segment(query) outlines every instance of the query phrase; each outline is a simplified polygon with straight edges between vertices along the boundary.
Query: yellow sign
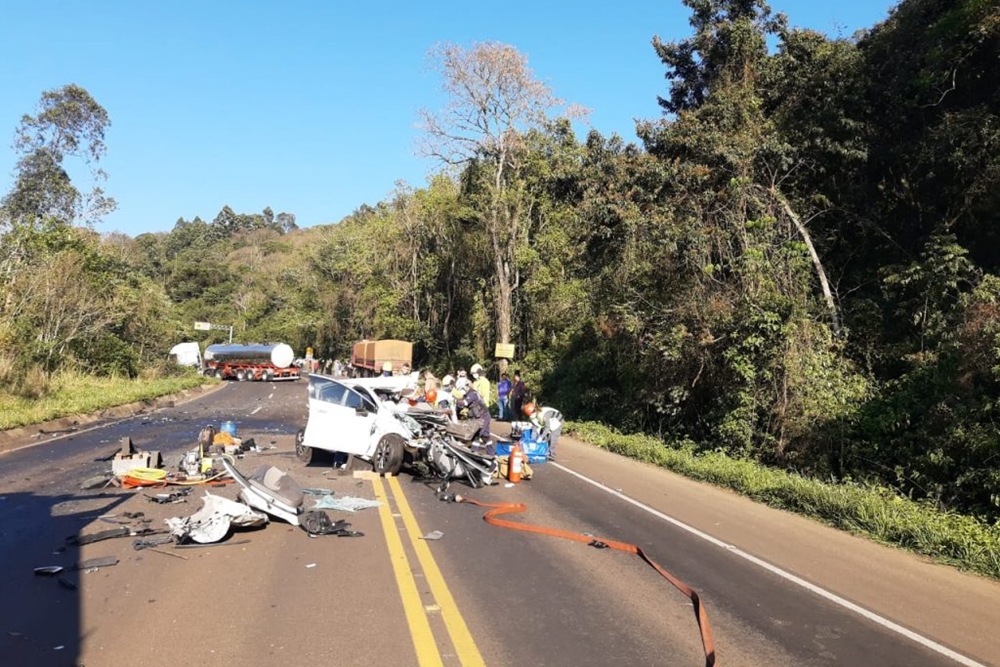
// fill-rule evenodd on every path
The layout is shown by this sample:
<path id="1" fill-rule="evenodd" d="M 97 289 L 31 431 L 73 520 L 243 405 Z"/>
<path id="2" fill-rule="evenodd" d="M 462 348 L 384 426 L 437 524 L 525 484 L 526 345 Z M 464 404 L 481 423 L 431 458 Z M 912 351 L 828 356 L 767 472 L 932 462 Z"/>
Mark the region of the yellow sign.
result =
<path id="1" fill-rule="evenodd" d="M 514 359 L 515 344 L 509 344 L 497 343 L 495 347 L 495 358 L 501 358 Z"/>

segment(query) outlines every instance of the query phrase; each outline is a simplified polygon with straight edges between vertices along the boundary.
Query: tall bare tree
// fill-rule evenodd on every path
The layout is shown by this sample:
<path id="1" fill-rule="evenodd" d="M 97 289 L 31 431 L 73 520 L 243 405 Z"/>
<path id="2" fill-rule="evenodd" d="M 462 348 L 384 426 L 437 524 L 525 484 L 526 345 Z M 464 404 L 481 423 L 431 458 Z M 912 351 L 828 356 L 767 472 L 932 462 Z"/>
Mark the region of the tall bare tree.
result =
<path id="1" fill-rule="evenodd" d="M 544 127 L 555 110 L 564 106 L 545 83 L 537 79 L 528 65 L 527 58 L 511 45 L 486 42 L 473 44 L 469 50 L 453 44 L 441 44 L 429 52 L 432 65 L 442 78 L 442 87 L 448 98 L 448 104 L 438 112 L 420 111 L 421 125 L 425 133 L 420 149 L 422 153 L 455 168 L 464 168 L 467 179 L 482 205 L 477 207 L 478 219 L 488 239 L 490 258 L 494 273 L 492 283 L 497 342 L 511 342 L 515 294 L 521 283 L 517 260 L 518 250 L 526 241 L 526 211 L 531 207 L 519 175 L 524 136 L 532 129 Z M 571 106 L 563 112 L 568 116 L 582 115 L 583 109 Z"/>

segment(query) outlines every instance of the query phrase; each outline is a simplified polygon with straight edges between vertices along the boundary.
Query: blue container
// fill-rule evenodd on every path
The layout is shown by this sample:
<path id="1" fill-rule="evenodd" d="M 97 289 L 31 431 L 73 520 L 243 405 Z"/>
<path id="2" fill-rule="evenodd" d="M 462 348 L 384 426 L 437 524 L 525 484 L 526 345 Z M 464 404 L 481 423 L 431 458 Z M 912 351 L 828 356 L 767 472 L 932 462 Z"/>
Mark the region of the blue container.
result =
<path id="1" fill-rule="evenodd" d="M 548 455 L 549 443 L 544 440 L 527 440 L 523 439 L 518 443 L 521 449 L 529 463 L 545 463 L 548 459 Z M 512 445 L 510 441 L 501 440 L 496 443 L 495 452 L 496 456 L 509 456 Z"/>
<path id="2" fill-rule="evenodd" d="M 522 448 L 529 463 L 545 463 L 548 459 L 549 443 L 545 440 L 530 440 L 521 443 Z"/>
<path id="3" fill-rule="evenodd" d="M 237 436 L 237 427 L 235 422 L 231 421 L 226 421 L 221 424 L 220 430 L 230 435 L 231 437 L 236 438 Z"/>

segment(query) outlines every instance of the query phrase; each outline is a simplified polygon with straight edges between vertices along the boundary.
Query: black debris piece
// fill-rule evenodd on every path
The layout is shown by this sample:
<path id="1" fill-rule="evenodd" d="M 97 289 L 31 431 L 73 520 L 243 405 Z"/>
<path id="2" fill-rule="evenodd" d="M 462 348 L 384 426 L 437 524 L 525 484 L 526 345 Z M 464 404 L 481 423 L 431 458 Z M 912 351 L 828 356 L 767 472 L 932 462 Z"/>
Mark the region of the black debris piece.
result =
<path id="1" fill-rule="evenodd" d="M 96 533 L 85 535 L 79 535 L 71 536 L 66 540 L 70 543 L 80 546 L 108 539 L 123 537 L 128 536 L 131 532 L 130 528 L 126 526 L 107 530 Z"/>

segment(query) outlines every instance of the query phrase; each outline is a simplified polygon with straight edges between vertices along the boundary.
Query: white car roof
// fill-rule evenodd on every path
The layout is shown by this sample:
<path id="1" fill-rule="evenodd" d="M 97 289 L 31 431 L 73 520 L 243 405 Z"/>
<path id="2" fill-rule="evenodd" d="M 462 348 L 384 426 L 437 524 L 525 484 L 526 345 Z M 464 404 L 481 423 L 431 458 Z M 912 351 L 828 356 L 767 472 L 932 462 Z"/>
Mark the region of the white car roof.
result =
<path id="1" fill-rule="evenodd" d="M 371 378 L 358 378 L 350 380 L 338 380 L 343 384 L 350 386 L 358 386 L 370 389 L 376 389 L 388 391 L 401 391 L 406 388 L 414 386 L 411 378 L 409 375 L 406 376 L 375 377 Z"/>

